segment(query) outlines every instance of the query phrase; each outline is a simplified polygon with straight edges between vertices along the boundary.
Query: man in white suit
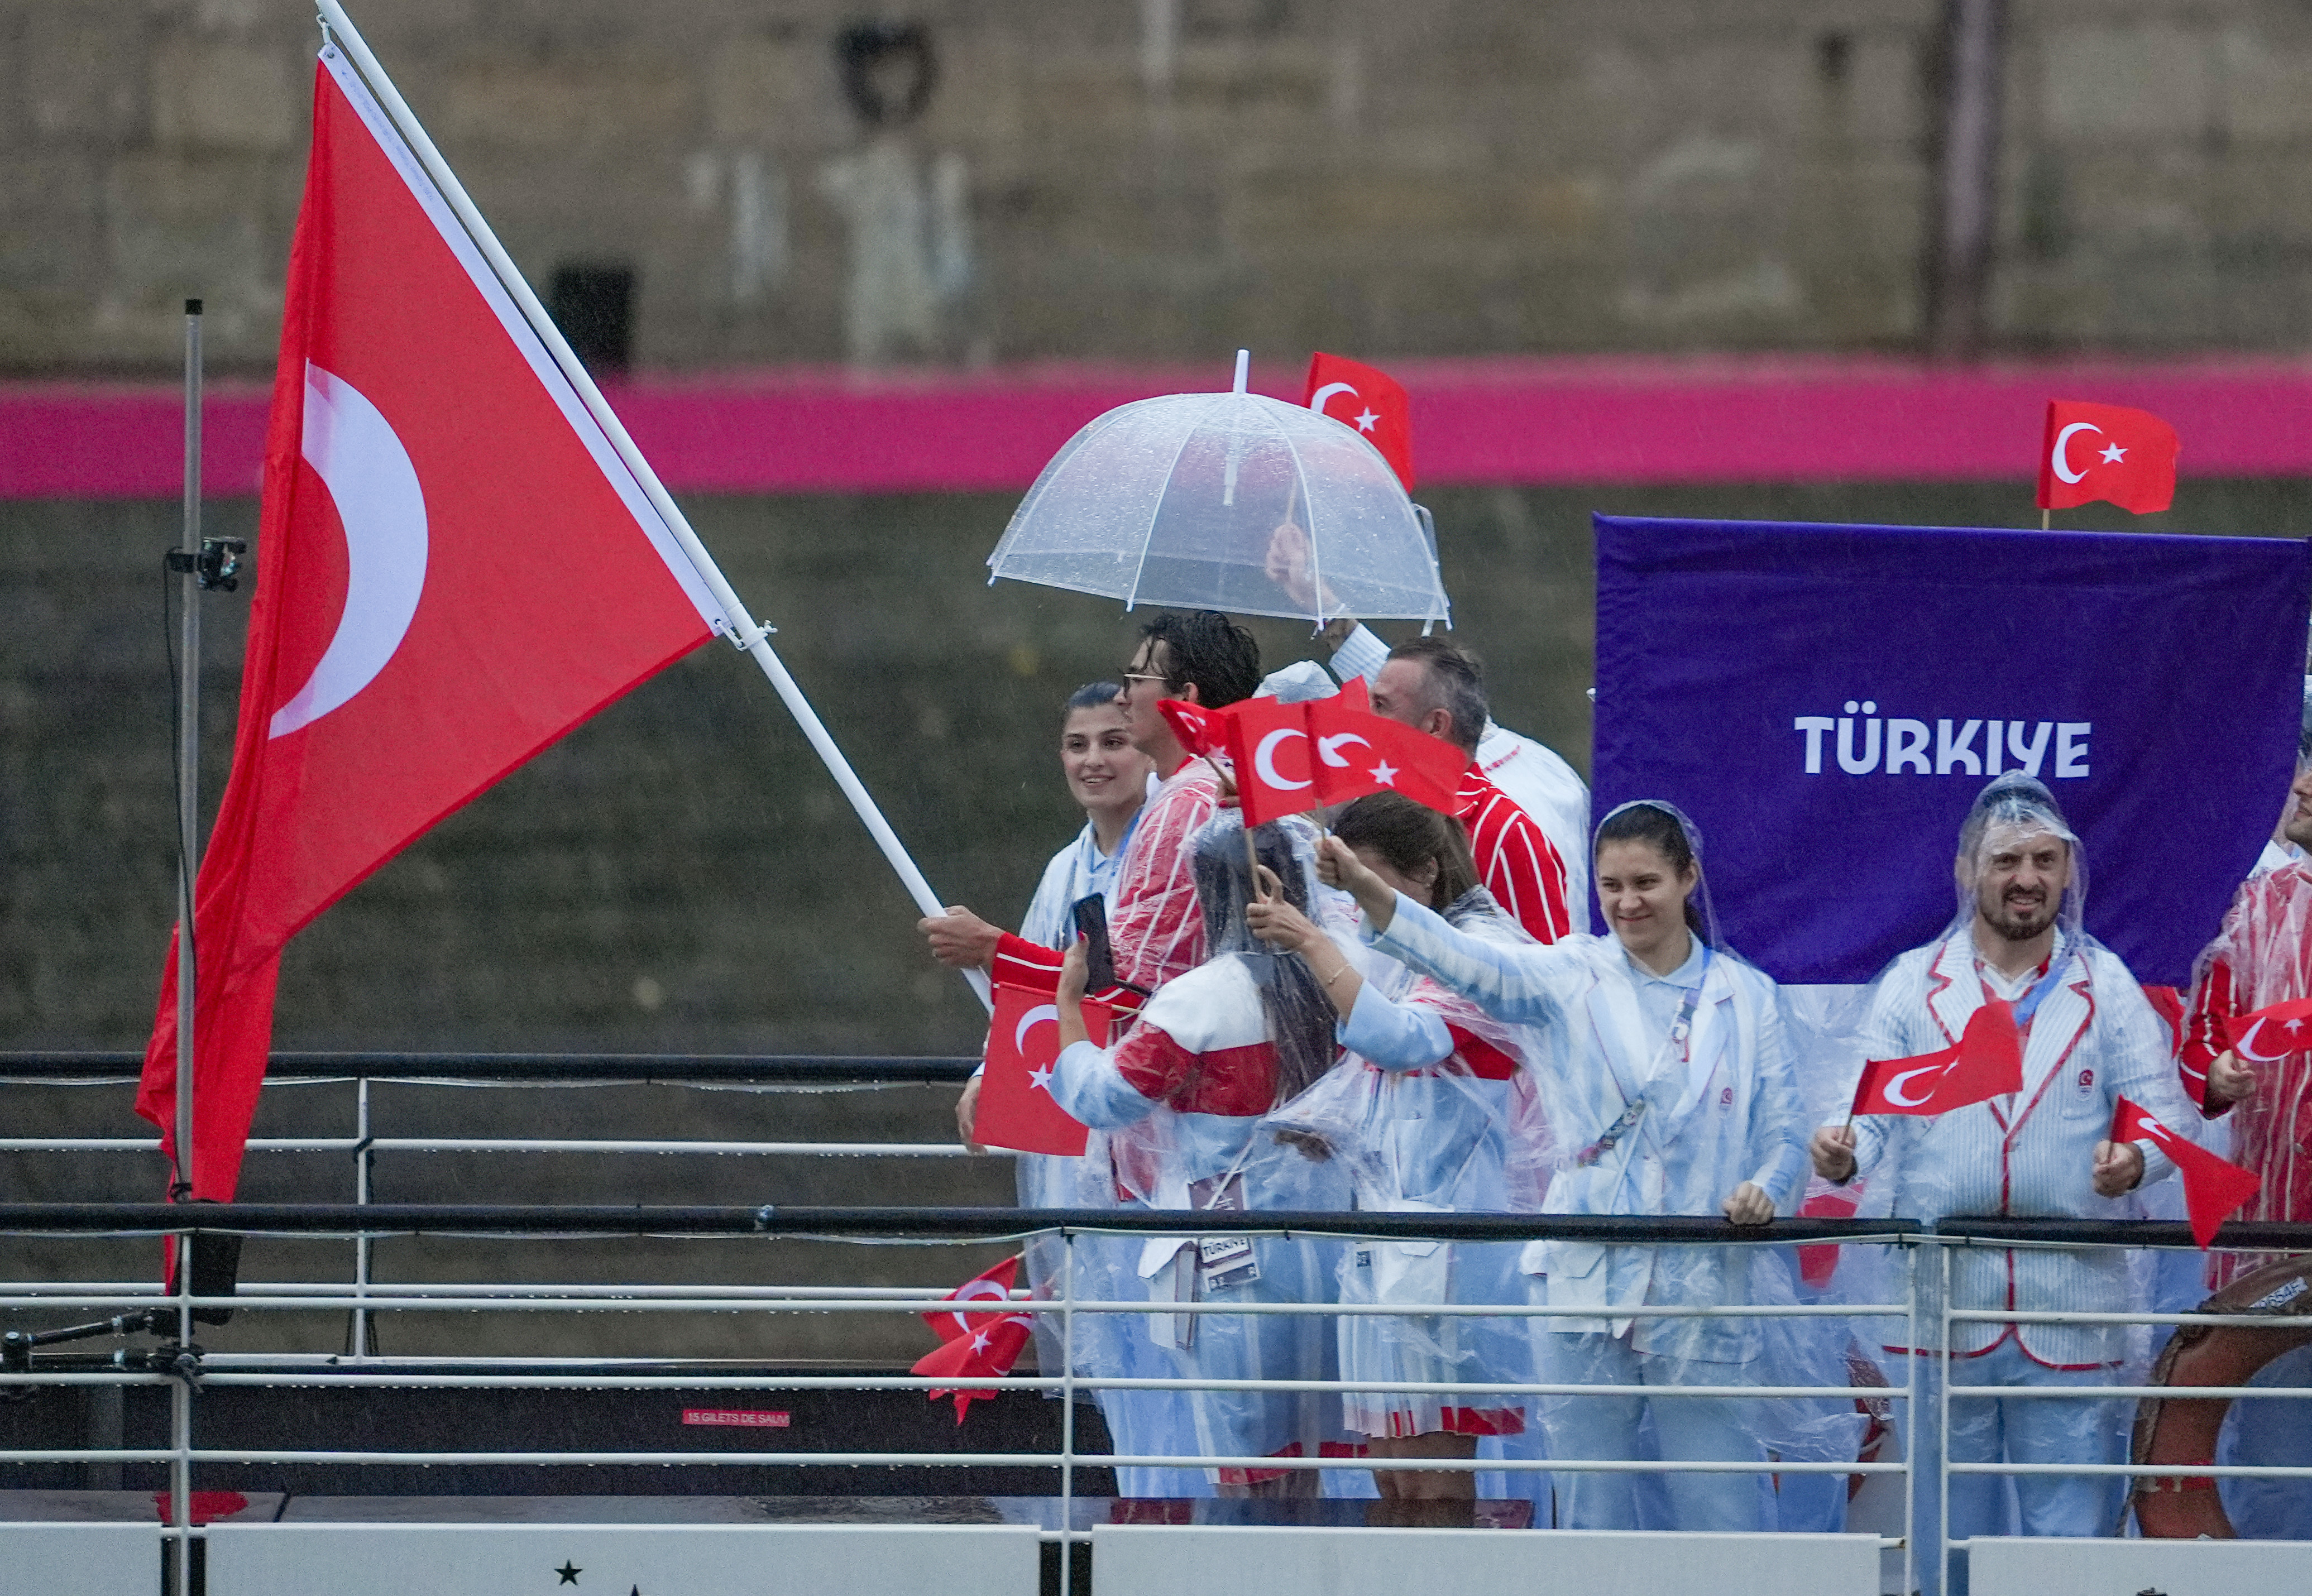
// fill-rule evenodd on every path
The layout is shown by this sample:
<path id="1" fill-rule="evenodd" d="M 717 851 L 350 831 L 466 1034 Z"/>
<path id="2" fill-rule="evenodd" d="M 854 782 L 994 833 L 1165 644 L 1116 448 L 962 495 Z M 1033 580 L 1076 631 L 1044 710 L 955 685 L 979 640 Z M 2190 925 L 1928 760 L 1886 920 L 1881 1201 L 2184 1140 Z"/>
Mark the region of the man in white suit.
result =
<path id="1" fill-rule="evenodd" d="M 1931 1117 L 1871 1116 L 1816 1130 L 1810 1150 L 1817 1173 L 1837 1183 L 1891 1164 L 1894 1216 L 1928 1221 L 1954 1215 L 2121 1218 L 2125 1193 L 2173 1173 L 2173 1164 L 2149 1141 L 2110 1142 L 2116 1098 L 2126 1095 L 2170 1126 L 2197 1122 L 2177 1086 L 2166 1028 L 2122 962 L 2080 930 L 2080 849 L 2047 789 L 2030 778 L 2010 774 L 1989 784 L 1965 821 L 1956 863 L 1961 911 L 1944 936 L 1899 956 L 1875 981 L 1862 1042 L 1869 1060 L 1910 1058 L 1950 1047 L 1976 1009 L 1993 998 L 2010 1001 L 2025 1041 L 2021 1090 Z M 1958 1322 L 1952 1329 L 1949 1456 L 1953 1462 L 2117 1463 L 2121 1419 L 2112 1401 L 1968 1398 L 1956 1388 L 2108 1384 L 2124 1352 L 2123 1326 Z M 2119 1313 L 2131 1307 L 2125 1255 L 2115 1251 L 1959 1249 L 1950 1255 L 1951 1306 L 1958 1310 Z M 2111 1533 L 2118 1522 L 2122 1481 L 2117 1476 L 2012 1476 L 2023 1534 L 2089 1536 Z M 1999 1475 L 1954 1475 L 1949 1483 L 1950 1535 L 2007 1534 L 2004 1481 Z M 1936 1482 L 1925 1470 L 1914 1487 L 1929 1501 Z"/>

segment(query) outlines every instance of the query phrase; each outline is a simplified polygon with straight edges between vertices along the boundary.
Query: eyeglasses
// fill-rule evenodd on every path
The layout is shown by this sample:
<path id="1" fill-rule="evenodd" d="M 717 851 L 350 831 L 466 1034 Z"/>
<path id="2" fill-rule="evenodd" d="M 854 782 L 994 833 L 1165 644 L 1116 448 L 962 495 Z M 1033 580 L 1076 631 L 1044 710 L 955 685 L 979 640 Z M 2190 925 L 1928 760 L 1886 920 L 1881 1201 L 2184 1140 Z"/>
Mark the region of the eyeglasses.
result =
<path id="1" fill-rule="evenodd" d="M 1118 671 L 1119 677 L 1125 683 L 1139 682 L 1152 682 L 1169 686 L 1178 685 L 1175 678 L 1148 668 L 1136 668 L 1128 665 Z"/>

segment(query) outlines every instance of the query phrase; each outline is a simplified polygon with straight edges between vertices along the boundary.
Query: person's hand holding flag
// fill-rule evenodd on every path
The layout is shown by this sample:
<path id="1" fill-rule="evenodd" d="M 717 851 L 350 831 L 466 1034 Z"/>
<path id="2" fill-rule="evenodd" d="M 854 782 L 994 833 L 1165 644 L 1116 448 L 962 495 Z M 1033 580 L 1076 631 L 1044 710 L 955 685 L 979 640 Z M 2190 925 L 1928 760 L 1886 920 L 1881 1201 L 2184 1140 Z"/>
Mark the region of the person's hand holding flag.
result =
<path id="1" fill-rule="evenodd" d="M 2151 1142 L 2175 1163 L 2184 1185 L 2188 1215 L 2194 1240 L 2203 1251 L 2211 1245 L 2223 1220 L 2261 1190 L 2262 1177 L 2194 1143 L 2128 1099 L 2119 1098 L 2109 1139 L 2096 1149 L 2098 1176 L 2106 1167 L 2106 1151 L 2125 1147 L 2135 1156 L 2138 1179 L 2141 1175 L 2140 1152 L 2130 1145 L 2140 1140 Z M 2106 1190 L 2098 1179 L 2098 1194 L 2112 1196 L 2119 1193 Z"/>
<path id="2" fill-rule="evenodd" d="M 1958 1042 L 1934 1052 L 1899 1059 L 1867 1061 L 1859 1077 L 1846 1124 L 1818 1128 L 1808 1149 L 1815 1171 L 1825 1179 L 1840 1183 L 1852 1178 L 1856 1169 L 1854 1118 L 1872 1114 L 1934 1116 L 2021 1089 L 2022 1043 L 2010 1003 L 1995 999 L 1982 1005 L 1969 1019 Z"/>

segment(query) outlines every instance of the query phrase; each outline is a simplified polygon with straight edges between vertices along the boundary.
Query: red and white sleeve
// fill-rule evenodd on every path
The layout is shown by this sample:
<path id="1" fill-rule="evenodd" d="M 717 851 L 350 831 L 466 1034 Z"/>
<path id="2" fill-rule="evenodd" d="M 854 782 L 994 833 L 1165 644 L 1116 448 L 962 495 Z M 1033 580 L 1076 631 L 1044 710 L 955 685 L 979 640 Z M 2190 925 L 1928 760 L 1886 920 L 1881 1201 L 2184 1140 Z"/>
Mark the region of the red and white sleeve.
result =
<path id="1" fill-rule="evenodd" d="M 2231 1046 L 2227 1022 L 2239 1013 L 2236 981 L 2229 962 L 2220 957 L 2211 963 L 2187 1011 L 2176 1062 L 2183 1089 L 2206 1117 L 2220 1116 L 2229 1105 L 2210 1105 L 2207 1099 L 2208 1071 L 2213 1060 Z"/>
<path id="2" fill-rule="evenodd" d="M 1511 808 L 1504 818 L 1494 812 L 1506 808 L 1506 800 L 1495 800 L 1480 817 L 1475 842 L 1485 885 L 1505 909 L 1537 942 L 1553 943 L 1572 930 L 1564 863 L 1554 846 L 1524 813 Z"/>

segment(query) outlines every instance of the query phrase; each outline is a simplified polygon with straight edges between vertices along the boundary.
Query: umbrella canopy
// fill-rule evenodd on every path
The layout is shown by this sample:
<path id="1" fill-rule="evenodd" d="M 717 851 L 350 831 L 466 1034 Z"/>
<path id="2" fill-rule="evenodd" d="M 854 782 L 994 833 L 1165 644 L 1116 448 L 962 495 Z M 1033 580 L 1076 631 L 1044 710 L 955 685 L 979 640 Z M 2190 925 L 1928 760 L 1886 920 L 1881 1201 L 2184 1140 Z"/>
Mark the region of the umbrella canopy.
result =
<path id="1" fill-rule="evenodd" d="M 1019 507 L 988 562 L 992 581 L 1003 577 L 1144 604 L 1326 622 L 1338 615 L 1447 621 L 1449 613 L 1430 538 L 1387 460 L 1355 429 L 1305 408 L 1244 391 L 1241 356 L 1237 391 L 1157 397 L 1112 409 L 1085 425 L 1047 464 Z"/>

